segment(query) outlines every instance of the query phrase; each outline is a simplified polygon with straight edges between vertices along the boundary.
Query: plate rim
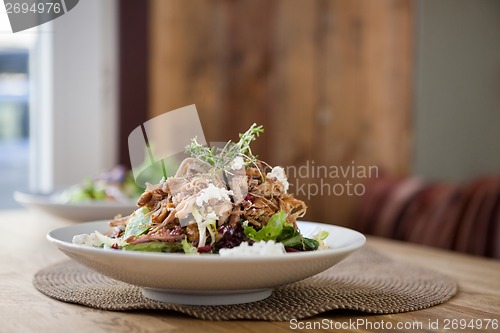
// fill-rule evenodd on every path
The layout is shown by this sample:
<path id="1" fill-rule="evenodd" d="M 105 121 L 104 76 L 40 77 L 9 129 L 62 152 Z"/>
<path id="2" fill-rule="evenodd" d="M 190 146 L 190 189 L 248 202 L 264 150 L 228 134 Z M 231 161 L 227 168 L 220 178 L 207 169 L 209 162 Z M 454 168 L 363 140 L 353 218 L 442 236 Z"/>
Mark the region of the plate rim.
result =
<path id="1" fill-rule="evenodd" d="M 94 201 L 78 203 L 67 203 L 51 200 L 51 196 L 56 192 L 40 193 L 36 193 L 20 191 L 15 191 L 13 194 L 14 198 L 18 203 L 26 205 L 39 205 L 55 207 L 78 208 L 123 208 L 129 208 L 133 209 L 136 205 L 136 200 L 130 200 L 130 202 L 106 201 Z"/>
<path id="2" fill-rule="evenodd" d="M 302 259 L 313 258 L 318 258 L 341 255 L 347 253 L 349 253 L 362 247 L 366 244 L 366 236 L 360 232 L 347 227 L 318 222 L 304 221 L 296 221 L 300 224 L 311 225 L 322 225 L 330 228 L 342 230 L 354 233 L 359 239 L 348 245 L 342 247 L 313 251 L 288 253 L 285 255 L 247 256 L 239 256 L 199 255 L 187 255 L 183 253 L 164 253 L 133 251 L 111 250 L 75 244 L 59 239 L 54 236 L 54 232 L 59 232 L 65 229 L 72 229 L 80 227 L 89 229 L 94 225 L 100 225 L 104 226 L 109 220 L 100 220 L 96 221 L 90 221 L 83 224 L 78 224 L 56 228 L 48 232 L 46 235 L 47 240 L 56 246 L 59 250 L 66 249 L 69 251 L 84 254 L 101 254 L 107 256 L 127 257 L 131 259 L 144 259 L 156 261 L 188 261 L 193 263 L 200 262 L 214 262 L 218 263 L 239 262 L 243 261 L 246 262 L 279 261 L 285 260 L 290 261 L 295 261 Z"/>

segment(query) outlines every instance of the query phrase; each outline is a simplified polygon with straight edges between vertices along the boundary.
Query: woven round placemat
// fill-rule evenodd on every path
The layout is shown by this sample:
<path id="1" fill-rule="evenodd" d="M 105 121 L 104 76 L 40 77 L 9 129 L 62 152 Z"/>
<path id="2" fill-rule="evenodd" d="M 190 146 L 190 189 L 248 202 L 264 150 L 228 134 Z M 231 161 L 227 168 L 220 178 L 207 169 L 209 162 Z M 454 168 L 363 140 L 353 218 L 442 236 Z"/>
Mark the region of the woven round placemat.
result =
<path id="1" fill-rule="evenodd" d="M 392 260 L 366 246 L 332 268 L 311 278 L 275 289 L 271 297 L 261 301 L 246 304 L 215 306 L 199 306 L 167 304 L 148 299 L 143 296 L 140 288 L 106 277 L 72 261 L 64 261 L 41 270 L 34 276 L 33 284 L 41 293 L 61 301 L 79 304 L 98 309 L 119 311 L 128 310 L 168 310 L 180 312 L 200 319 L 219 320 L 244 319 L 286 321 L 293 318 L 300 319 L 316 315 L 330 310 L 347 309 L 370 313 L 384 314 L 404 312 L 422 309 L 442 303 L 451 298 L 457 292 L 457 286 L 454 280 L 437 272 Z"/>

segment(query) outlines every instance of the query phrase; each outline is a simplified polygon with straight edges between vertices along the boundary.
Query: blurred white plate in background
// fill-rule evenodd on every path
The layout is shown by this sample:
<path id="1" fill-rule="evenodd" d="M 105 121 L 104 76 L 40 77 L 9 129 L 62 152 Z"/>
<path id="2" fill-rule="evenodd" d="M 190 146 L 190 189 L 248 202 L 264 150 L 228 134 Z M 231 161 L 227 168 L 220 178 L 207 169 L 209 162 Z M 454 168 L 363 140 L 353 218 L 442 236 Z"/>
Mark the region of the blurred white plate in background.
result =
<path id="1" fill-rule="evenodd" d="M 125 202 L 101 201 L 95 201 L 84 203 L 65 203 L 55 198 L 53 194 L 41 194 L 31 193 L 15 192 L 14 197 L 17 202 L 28 208 L 42 211 L 50 215 L 77 222 L 101 220 L 105 219 L 109 220 L 119 214 L 125 216 L 131 214 L 137 207 L 135 201 Z"/>

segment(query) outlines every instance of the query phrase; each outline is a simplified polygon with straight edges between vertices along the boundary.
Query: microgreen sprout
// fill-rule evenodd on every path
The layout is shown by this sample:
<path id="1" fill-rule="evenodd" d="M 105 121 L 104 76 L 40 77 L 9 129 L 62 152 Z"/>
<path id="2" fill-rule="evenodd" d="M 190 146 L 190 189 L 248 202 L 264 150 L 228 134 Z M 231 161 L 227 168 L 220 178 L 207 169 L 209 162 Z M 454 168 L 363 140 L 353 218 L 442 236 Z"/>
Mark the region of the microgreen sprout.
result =
<path id="1" fill-rule="evenodd" d="M 228 141 L 223 148 L 211 147 L 204 146 L 197 142 L 195 137 L 186 148 L 186 152 L 190 154 L 191 156 L 207 163 L 214 167 L 215 169 L 228 171 L 229 165 L 236 157 L 241 156 L 244 160 L 246 165 L 255 164 L 257 160 L 257 157 L 253 155 L 250 145 L 264 130 L 262 125 L 258 126 L 254 123 L 246 132 L 239 135 L 239 141 L 235 143 Z"/>

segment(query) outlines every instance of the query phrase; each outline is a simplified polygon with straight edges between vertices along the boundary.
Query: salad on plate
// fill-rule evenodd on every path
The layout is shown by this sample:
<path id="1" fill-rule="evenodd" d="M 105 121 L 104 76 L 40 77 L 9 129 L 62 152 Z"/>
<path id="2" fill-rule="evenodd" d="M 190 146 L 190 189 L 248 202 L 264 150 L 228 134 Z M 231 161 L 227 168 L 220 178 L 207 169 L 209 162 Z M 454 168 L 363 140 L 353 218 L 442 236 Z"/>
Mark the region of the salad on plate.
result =
<path id="1" fill-rule="evenodd" d="M 125 203 L 138 199 L 144 190 L 135 183 L 132 173 L 124 167 L 119 165 L 92 178 L 88 178 L 80 183 L 53 194 L 52 198 L 57 202 L 73 204 L 95 202 L 120 202 Z"/>
<path id="2" fill-rule="evenodd" d="M 329 233 L 319 230 L 306 238 L 299 230 L 296 221 L 306 213 L 307 205 L 288 192 L 289 185 L 284 169 L 279 166 L 272 167 L 252 154 L 250 145 L 263 131 L 263 127 L 253 124 L 245 133 L 241 134 L 238 143 L 228 142 L 221 148 L 203 146 L 194 138 L 186 148 L 189 157 L 183 160 L 174 176 L 162 179 L 158 184 L 148 184 L 145 190 L 137 201 L 138 209 L 128 216 L 118 216 L 109 222 L 110 230 L 104 234 L 97 231 L 90 234 L 77 235 L 72 238 L 74 244 L 118 250 L 196 254 L 218 254 L 222 256 L 243 255 L 270 255 L 291 252 L 313 251 L 327 247 L 323 242 Z"/>

